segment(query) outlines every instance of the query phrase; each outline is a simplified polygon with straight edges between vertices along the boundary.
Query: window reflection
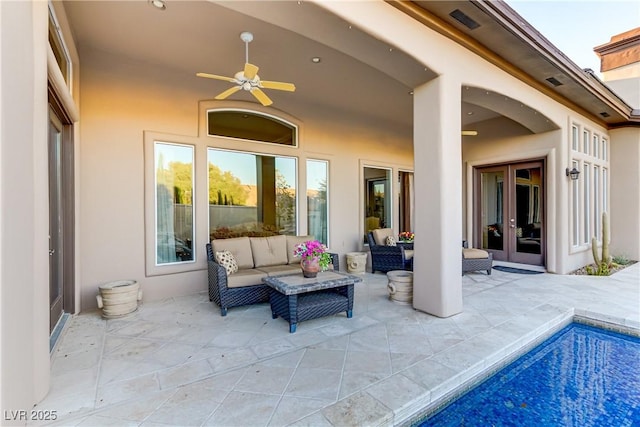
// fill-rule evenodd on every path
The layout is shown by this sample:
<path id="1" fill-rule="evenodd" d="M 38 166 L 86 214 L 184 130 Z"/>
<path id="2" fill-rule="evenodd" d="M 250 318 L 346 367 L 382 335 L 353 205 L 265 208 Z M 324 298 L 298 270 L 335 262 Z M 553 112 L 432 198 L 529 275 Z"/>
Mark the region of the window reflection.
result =
<path id="1" fill-rule="evenodd" d="M 497 172 L 485 172 L 481 174 L 482 213 L 482 224 L 483 236 L 482 249 L 504 250 L 503 195 L 504 174 L 501 170 Z"/>
<path id="2" fill-rule="evenodd" d="M 156 264 L 166 264 L 194 260 L 192 249 L 193 237 L 193 160 L 194 150 L 192 146 L 163 143 L 155 143 L 154 156 L 156 166 L 155 173 L 156 181 L 155 185 L 156 191 L 155 197 L 156 211 Z"/>
<path id="3" fill-rule="evenodd" d="M 328 238 L 327 234 L 328 226 L 328 199 L 327 195 L 328 183 L 328 162 L 317 160 L 307 160 L 307 198 L 308 234 L 313 236 L 324 244 L 328 246 Z"/>
<path id="4" fill-rule="evenodd" d="M 366 243 L 366 235 L 372 230 L 380 228 L 392 228 L 391 217 L 391 190 L 390 186 L 391 178 L 391 170 L 387 169 L 366 167 L 364 168 L 365 188 L 365 229 L 364 240 Z"/>
<path id="5" fill-rule="evenodd" d="M 208 149 L 209 219 L 210 235 L 211 239 L 245 236 L 266 236 L 280 234 L 295 235 L 297 222 L 296 201 L 296 160 L 292 158 L 263 155 L 214 149 Z"/>

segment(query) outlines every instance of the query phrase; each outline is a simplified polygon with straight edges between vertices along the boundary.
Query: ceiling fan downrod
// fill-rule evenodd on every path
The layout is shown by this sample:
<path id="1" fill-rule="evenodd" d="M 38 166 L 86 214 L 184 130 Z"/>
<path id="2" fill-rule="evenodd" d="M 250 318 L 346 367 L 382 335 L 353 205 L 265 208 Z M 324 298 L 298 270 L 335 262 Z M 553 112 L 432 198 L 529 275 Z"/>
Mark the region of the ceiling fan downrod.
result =
<path id="1" fill-rule="evenodd" d="M 245 31 L 240 34 L 241 41 L 242 40 L 245 44 L 245 63 L 249 63 L 248 45 L 253 39 L 253 35 L 251 32 L 247 32 Z"/>

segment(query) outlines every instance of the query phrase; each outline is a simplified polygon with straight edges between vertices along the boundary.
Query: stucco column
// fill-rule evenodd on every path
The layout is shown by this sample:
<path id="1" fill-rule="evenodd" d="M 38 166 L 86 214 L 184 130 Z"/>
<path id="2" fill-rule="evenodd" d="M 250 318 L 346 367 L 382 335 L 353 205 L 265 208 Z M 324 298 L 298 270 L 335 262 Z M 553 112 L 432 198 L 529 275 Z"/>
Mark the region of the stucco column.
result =
<path id="1" fill-rule="evenodd" d="M 640 259 L 640 224 L 638 220 L 640 216 L 640 202 L 638 198 L 638 190 L 640 186 L 640 171 L 638 167 L 640 163 L 640 129 L 634 128 L 622 128 L 610 131 L 610 208 L 611 246 L 613 254 L 620 254 L 634 260 Z"/>
<path id="2" fill-rule="evenodd" d="M 47 62 L 48 2 L 0 2 L 0 183 L 0 228 L 0 350 L 0 425 L 26 425 L 28 411 L 48 392 L 50 375 L 49 340 L 48 173 L 47 136 Z"/>
<path id="3" fill-rule="evenodd" d="M 415 190 L 415 229 L 416 235 L 414 259 L 414 308 L 441 317 L 448 317 L 462 312 L 461 261 L 462 218 L 461 122 L 461 94 L 460 83 L 448 76 L 442 76 L 414 90 L 414 168 Z"/>

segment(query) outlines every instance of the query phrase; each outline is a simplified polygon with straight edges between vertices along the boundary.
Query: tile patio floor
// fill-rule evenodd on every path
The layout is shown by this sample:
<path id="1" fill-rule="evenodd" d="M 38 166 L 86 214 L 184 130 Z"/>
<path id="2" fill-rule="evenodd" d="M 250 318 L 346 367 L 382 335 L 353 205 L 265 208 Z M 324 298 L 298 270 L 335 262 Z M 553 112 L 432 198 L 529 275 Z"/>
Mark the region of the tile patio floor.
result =
<path id="1" fill-rule="evenodd" d="M 353 319 L 347 319 L 345 314 L 299 323 L 296 334 L 290 334 L 285 320 L 271 318 L 268 304 L 231 309 L 225 318 L 204 293 L 143 304 L 137 312 L 123 319 L 103 320 L 96 311 L 72 317 L 52 355 L 51 393 L 34 409 L 56 410 L 59 418 L 53 425 L 84 426 L 94 425 L 141 426 L 316 426 L 401 425 L 413 422 L 417 413 L 482 372 L 561 327 L 578 314 L 640 330 L 640 263 L 607 278 L 545 274 L 527 275 L 500 272 L 467 274 L 463 279 L 464 313 L 443 320 L 387 300 L 386 275 L 365 274 L 363 283 L 357 284 Z"/>

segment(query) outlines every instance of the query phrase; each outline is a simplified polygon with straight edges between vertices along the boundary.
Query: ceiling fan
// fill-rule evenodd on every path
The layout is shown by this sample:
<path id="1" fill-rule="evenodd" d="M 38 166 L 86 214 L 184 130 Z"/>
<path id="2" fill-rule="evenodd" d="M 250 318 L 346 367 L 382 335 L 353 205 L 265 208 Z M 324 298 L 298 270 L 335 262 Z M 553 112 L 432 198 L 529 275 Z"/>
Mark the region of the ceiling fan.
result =
<path id="1" fill-rule="evenodd" d="M 248 91 L 264 106 L 272 105 L 273 101 L 261 89 L 271 89 L 287 91 L 291 92 L 295 91 L 295 85 L 291 83 L 268 81 L 261 80 L 257 73 L 260 67 L 249 63 L 248 52 L 248 45 L 253 39 L 253 34 L 249 32 L 242 32 L 240 35 L 241 40 L 245 43 L 245 65 L 243 70 L 236 73 L 233 77 L 229 77 L 206 73 L 196 73 L 198 77 L 209 78 L 231 82 L 238 85 L 226 90 L 215 97 L 218 100 L 222 100 L 242 89 Z"/>

